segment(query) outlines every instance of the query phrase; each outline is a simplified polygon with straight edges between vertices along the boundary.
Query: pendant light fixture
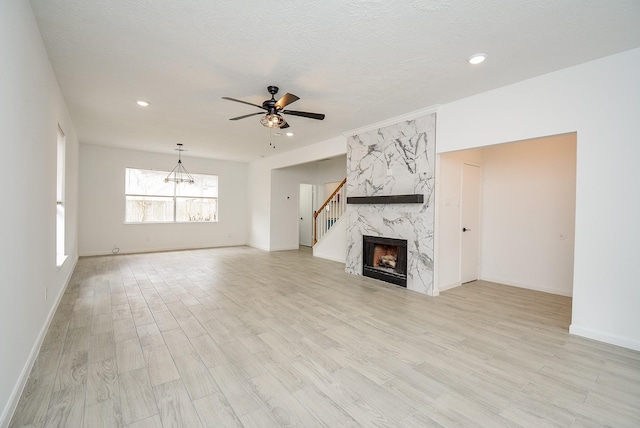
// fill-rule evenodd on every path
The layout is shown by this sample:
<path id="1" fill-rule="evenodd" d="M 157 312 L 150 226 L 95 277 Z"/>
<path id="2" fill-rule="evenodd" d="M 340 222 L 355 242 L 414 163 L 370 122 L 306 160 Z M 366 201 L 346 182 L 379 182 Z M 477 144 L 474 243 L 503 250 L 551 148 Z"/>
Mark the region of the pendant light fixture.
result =
<path id="1" fill-rule="evenodd" d="M 167 176 L 164 180 L 165 183 L 169 182 L 182 183 L 186 183 L 193 184 L 194 182 L 193 178 L 186 169 L 183 165 L 181 161 L 181 152 L 186 151 L 182 148 L 183 144 L 177 143 L 178 148 L 176 149 L 179 153 L 179 159 L 177 164 L 171 172 Z"/>

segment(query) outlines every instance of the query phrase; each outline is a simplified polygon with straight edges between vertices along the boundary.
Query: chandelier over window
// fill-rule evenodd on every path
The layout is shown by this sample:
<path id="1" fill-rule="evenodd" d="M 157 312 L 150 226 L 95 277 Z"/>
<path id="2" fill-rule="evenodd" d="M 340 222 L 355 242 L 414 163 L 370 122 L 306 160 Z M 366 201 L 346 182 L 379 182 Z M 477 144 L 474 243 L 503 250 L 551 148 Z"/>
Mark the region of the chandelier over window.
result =
<path id="1" fill-rule="evenodd" d="M 177 143 L 178 148 L 176 149 L 179 153 L 179 159 L 177 164 L 164 180 L 165 183 L 169 182 L 182 183 L 186 183 L 193 184 L 194 180 L 193 178 L 186 169 L 183 165 L 181 161 L 181 152 L 186 150 L 182 149 L 183 144 Z"/>

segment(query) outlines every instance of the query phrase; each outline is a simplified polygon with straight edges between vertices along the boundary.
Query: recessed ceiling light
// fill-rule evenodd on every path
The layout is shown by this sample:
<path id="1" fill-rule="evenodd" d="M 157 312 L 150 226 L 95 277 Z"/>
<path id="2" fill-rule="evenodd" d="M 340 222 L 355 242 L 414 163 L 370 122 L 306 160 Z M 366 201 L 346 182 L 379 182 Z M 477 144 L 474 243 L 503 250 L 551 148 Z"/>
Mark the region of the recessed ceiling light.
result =
<path id="1" fill-rule="evenodd" d="M 286 135 L 287 136 L 291 137 L 291 136 L 295 135 L 291 132 L 287 132 Z"/>
<path id="2" fill-rule="evenodd" d="M 139 106 L 143 107 L 147 107 L 151 104 L 148 102 L 143 100 L 139 100 L 136 102 Z"/>
<path id="3" fill-rule="evenodd" d="M 472 55 L 468 60 L 469 63 L 475 65 L 484 62 L 487 57 L 487 54 L 483 53 L 479 53 Z"/>

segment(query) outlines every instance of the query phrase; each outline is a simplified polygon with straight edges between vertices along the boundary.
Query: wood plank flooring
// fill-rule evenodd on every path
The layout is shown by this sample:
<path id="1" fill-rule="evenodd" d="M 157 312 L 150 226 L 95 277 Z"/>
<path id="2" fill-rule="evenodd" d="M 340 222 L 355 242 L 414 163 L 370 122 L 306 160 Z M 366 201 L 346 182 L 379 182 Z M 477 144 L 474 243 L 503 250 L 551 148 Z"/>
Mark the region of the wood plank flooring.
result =
<path id="1" fill-rule="evenodd" d="M 266 252 L 247 247 L 81 258 L 53 320 L 10 426 L 15 427 L 374 427 L 640 427 L 640 353 L 568 335 L 571 302 L 569 298 L 479 281 L 464 285 L 432 298 L 371 279 L 344 274 L 344 265 L 312 257 L 309 251 Z"/>

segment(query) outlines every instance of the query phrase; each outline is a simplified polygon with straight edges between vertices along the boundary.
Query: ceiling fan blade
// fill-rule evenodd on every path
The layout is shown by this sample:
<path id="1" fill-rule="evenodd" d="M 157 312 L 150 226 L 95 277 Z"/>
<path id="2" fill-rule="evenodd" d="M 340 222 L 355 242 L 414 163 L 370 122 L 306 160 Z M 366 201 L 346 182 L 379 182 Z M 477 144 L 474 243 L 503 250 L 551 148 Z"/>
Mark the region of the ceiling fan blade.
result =
<path id="1" fill-rule="evenodd" d="M 262 115 L 265 113 L 261 112 L 255 112 L 257 113 L 253 113 L 240 116 L 228 119 L 231 120 L 237 120 L 253 116 L 258 115 Z"/>
<path id="2" fill-rule="evenodd" d="M 282 110 L 281 113 L 286 114 L 308 118 L 319 120 L 323 120 L 325 118 L 325 114 L 314 113 L 308 112 L 297 111 L 287 110 Z"/>
<path id="3" fill-rule="evenodd" d="M 281 110 L 288 105 L 300 99 L 295 95 L 288 93 L 287 93 L 281 97 L 276 103 L 275 106 L 277 110 Z"/>
<path id="4" fill-rule="evenodd" d="M 228 100 L 245 104 L 260 108 L 260 109 L 267 110 L 263 106 L 255 104 L 245 101 L 229 97 L 222 97 L 222 99 Z"/>
<path id="5" fill-rule="evenodd" d="M 280 129 L 282 129 L 289 128 L 290 126 L 289 124 L 285 122 L 281 127 L 280 125 Z"/>

